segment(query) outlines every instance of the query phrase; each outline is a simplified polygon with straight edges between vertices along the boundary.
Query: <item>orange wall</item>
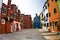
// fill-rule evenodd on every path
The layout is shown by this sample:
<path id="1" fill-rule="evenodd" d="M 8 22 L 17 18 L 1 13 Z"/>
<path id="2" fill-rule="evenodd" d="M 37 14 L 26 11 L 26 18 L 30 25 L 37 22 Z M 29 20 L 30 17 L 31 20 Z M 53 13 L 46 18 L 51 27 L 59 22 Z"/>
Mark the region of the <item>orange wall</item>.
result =
<path id="1" fill-rule="evenodd" d="M 56 19 L 58 22 L 59 17 L 58 10 L 58 6 L 56 2 L 54 0 L 52 3 L 52 0 L 50 0 L 48 1 L 49 5 L 48 11 L 49 11 L 51 16 L 49 18 L 49 22 L 53 22 L 54 21 L 55 23 Z M 58 31 L 57 30 L 57 27 L 54 26 L 54 32 Z M 54 7 L 55 7 L 57 11 L 58 12 L 54 14 Z M 50 25 L 50 30 L 52 33 L 52 27 Z M 56 24 L 54 24 L 54 25 L 55 25 Z"/>

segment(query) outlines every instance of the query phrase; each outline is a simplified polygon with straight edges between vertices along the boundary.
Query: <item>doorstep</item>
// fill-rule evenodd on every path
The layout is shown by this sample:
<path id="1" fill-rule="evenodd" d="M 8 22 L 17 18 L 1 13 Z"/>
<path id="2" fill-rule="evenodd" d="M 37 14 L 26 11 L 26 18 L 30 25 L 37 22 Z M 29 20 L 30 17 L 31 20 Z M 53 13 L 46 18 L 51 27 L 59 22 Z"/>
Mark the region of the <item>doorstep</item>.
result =
<path id="1" fill-rule="evenodd" d="M 44 36 L 45 39 L 52 40 L 60 40 L 60 36 Z"/>

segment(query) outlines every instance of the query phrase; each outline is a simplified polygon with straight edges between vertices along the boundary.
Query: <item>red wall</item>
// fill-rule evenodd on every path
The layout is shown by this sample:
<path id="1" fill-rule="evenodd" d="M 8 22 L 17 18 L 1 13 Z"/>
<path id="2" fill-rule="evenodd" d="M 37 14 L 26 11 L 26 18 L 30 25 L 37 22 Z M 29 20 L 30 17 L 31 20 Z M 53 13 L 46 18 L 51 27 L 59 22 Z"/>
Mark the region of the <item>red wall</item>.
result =
<path id="1" fill-rule="evenodd" d="M 31 25 L 32 20 L 31 22 L 31 16 L 29 15 L 24 15 L 24 28 L 28 29 L 31 28 L 31 27 L 32 23 Z"/>

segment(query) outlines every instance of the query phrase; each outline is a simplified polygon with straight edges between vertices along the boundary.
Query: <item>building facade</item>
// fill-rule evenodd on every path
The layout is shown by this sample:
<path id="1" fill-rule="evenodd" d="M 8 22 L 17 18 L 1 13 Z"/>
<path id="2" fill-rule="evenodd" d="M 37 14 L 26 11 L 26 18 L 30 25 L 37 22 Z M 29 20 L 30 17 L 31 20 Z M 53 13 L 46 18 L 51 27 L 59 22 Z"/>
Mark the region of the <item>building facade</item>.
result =
<path id="1" fill-rule="evenodd" d="M 18 10 L 17 6 L 14 4 L 11 5 L 11 10 L 10 17 L 13 21 L 12 23 L 11 21 L 11 26 L 15 26 L 12 28 L 15 32 L 16 31 L 19 29 L 20 30 L 21 29 L 20 26 L 20 10 Z M 15 29 L 14 30 L 14 28 L 15 28 Z"/>
<path id="2" fill-rule="evenodd" d="M 20 23 L 22 24 L 20 24 L 22 29 L 24 29 L 24 14 L 20 14 Z"/>
<path id="3" fill-rule="evenodd" d="M 48 10 L 47 1 L 46 1 L 43 7 L 44 12 L 43 10 L 44 18 L 44 25 L 43 29 L 46 29 L 44 30 L 49 31 L 49 26 L 48 28 L 49 22 L 49 15 Z"/>
<path id="4" fill-rule="evenodd" d="M 24 29 L 28 29 L 32 28 L 32 22 L 31 15 L 24 15 L 24 20 L 23 18 L 24 22 Z"/>
<path id="5" fill-rule="evenodd" d="M 48 8 L 49 14 L 50 15 L 49 18 L 49 22 L 50 26 L 49 24 L 49 30 L 52 32 L 58 32 L 60 29 L 60 28 L 59 24 L 60 26 L 59 21 L 60 23 L 59 18 L 59 14 L 58 9 L 57 0 L 47 0 L 48 4 Z"/>
<path id="6" fill-rule="evenodd" d="M 16 31 L 21 30 L 20 21 L 20 15 L 21 11 L 19 10 L 15 4 L 11 4 L 11 0 L 8 0 L 8 5 L 7 5 L 3 3 L 2 6 L 2 7 L 1 11 L 2 9 L 1 14 L 1 26 L 0 24 L 1 28 L 1 34 L 6 33 L 10 33 Z"/>
<path id="7" fill-rule="evenodd" d="M 6 23 L 5 18 L 7 15 L 7 4 L 6 6 L 3 2 L 2 7 L 2 8 L 1 12 L 2 10 L 1 15 L 1 33 L 6 33 Z"/>
<path id="8" fill-rule="evenodd" d="M 41 28 L 40 16 L 39 17 L 36 13 L 36 16 L 34 18 L 34 28 Z"/>
<path id="9" fill-rule="evenodd" d="M 44 16 L 43 12 L 44 10 L 40 13 L 40 18 L 42 30 L 44 27 Z"/>

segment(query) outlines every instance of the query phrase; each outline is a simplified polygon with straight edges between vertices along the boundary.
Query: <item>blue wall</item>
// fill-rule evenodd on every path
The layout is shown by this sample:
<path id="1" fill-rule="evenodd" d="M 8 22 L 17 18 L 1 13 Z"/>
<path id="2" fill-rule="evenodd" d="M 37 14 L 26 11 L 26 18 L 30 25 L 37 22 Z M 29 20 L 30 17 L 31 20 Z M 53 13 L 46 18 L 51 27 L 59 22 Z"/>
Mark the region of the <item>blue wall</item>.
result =
<path id="1" fill-rule="evenodd" d="M 41 27 L 40 16 L 35 16 L 34 21 L 34 28 L 40 28 Z"/>

